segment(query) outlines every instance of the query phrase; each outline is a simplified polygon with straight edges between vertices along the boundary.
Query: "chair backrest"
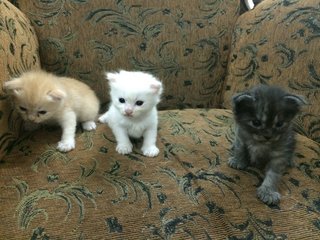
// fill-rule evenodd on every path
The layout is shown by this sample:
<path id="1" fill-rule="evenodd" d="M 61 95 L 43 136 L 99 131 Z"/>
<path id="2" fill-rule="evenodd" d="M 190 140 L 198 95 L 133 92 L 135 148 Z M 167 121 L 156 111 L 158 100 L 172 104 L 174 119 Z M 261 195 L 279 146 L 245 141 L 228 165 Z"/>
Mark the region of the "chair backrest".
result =
<path id="1" fill-rule="evenodd" d="M 183 0 L 167 1 L 149 0 L 137 1 L 133 0 L 121 1 L 108 1 L 104 0 L 86 1 L 58 1 L 52 2 L 33 0 L 18 1 L 18 6 L 30 19 L 34 25 L 39 39 L 41 62 L 44 68 L 52 72 L 73 77 L 84 81 L 95 90 L 102 103 L 107 103 L 109 99 L 107 82 L 104 78 L 104 71 L 115 71 L 120 69 L 151 72 L 164 82 L 164 93 L 159 108 L 166 109 L 193 107 L 211 107 L 219 105 L 221 98 L 221 92 L 226 73 L 227 62 L 230 50 L 231 37 L 235 22 L 238 17 L 240 4 L 239 0 L 218 1 L 196 0 Z"/>

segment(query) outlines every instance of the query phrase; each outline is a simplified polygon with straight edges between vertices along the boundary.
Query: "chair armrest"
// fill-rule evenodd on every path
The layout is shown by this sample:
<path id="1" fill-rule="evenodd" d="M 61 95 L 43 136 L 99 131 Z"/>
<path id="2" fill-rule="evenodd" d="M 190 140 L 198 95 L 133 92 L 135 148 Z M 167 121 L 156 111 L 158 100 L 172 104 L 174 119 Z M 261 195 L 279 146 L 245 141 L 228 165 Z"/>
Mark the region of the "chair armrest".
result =
<path id="1" fill-rule="evenodd" d="M 34 68 L 40 68 L 40 63 L 38 51 L 38 42 L 36 34 L 30 22 L 22 12 L 6 0 L 0 1 L 0 161 L 9 150 L 11 146 L 15 141 L 19 135 L 20 123 L 18 116 L 14 112 L 11 106 L 9 98 L 3 90 L 3 83 L 11 78 L 19 75 L 24 71 Z"/>

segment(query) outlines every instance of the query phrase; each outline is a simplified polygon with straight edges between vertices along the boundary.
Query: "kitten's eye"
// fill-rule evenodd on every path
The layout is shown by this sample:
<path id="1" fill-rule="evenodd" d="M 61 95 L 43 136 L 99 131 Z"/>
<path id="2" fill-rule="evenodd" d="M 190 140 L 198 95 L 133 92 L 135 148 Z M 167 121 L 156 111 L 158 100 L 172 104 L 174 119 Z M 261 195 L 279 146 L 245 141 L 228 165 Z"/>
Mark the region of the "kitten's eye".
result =
<path id="1" fill-rule="evenodd" d="M 43 110 L 42 111 L 38 111 L 38 114 L 43 115 L 47 113 L 47 111 Z"/>
<path id="2" fill-rule="evenodd" d="M 283 127 L 284 126 L 284 122 L 282 121 L 280 121 L 276 123 L 276 127 L 279 128 Z"/>
<path id="3" fill-rule="evenodd" d="M 144 102 L 139 100 L 140 101 L 136 101 L 136 105 L 138 106 L 142 106 Z"/>
<path id="4" fill-rule="evenodd" d="M 21 111 L 26 112 L 27 110 L 27 109 L 21 106 L 19 107 Z"/>
<path id="5" fill-rule="evenodd" d="M 125 99 L 123 98 L 119 98 L 119 102 L 121 103 L 125 103 Z"/>
<path id="6" fill-rule="evenodd" d="M 256 127 L 260 127 L 261 125 L 261 121 L 257 120 L 252 120 L 251 122 L 252 126 Z"/>

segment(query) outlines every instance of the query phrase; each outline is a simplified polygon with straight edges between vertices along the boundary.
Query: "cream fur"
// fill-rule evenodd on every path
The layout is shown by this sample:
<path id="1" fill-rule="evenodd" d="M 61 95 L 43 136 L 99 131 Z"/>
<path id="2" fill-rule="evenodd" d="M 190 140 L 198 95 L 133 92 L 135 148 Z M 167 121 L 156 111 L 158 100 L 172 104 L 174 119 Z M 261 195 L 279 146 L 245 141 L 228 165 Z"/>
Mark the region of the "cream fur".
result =
<path id="1" fill-rule="evenodd" d="M 33 128 L 33 124 L 48 123 L 53 122 L 57 123 L 61 126 L 63 131 L 61 140 L 57 147 L 60 151 L 65 152 L 72 150 L 75 146 L 75 133 L 77 121 L 82 123 L 84 130 L 94 130 L 96 126 L 94 121 L 98 115 L 99 107 L 99 101 L 94 92 L 85 84 L 72 78 L 63 77 L 59 77 L 41 70 L 37 70 L 24 73 L 20 77 L 4 83 L 4 87 L 13 97 L 16 108 L 26 123 L 26 128 Z"/>

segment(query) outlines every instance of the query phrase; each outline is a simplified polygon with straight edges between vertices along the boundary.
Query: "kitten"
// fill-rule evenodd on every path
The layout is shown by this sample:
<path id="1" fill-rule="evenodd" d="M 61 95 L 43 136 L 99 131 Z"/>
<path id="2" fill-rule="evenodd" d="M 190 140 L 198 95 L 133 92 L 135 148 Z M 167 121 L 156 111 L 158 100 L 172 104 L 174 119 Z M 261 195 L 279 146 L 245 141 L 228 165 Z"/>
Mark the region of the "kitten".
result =
<path id="1" fill-rule="evenodd" d="M 159 103 L 162 90 L 162 84 L 160 81 L 150 74 L 142 72 L 132 72 L 121 70 L 120 72 L 112 73 L 106 73 L 106 77 L 109 81 L 110 88 L 111 104 L 108 111 L 99 118 L 99 121 L 103 123 L 108 123 L 114 134 L 117 142 L 116 151 L 121 154 L 127 154 L 132 152 L 133 145 L 130 141 L 129 137 L 138 138 L 143 137 L 143 145 L 141 150 L 145 156 L 154 157 L 159 154 L 159 150 L 156 146 L 157 129 L 158 121 L 156 105 Z"/>
<path id="2" fill-rule="evenodd" d="M 301 106 L 305 104 L 305 100 L 301 97 L 288 93 L 277 87 L 272 87 L 264 85 L 260 85 L 247 92 L 241 93 L 233 97 L 233 112 L 235 117 L 236 133 L 235 140 L 233 144 L 233 157 L 229 158 L 228 164 L 233 168 L 240 169 L 244 169 L 250 164 L 265 169 L 265 177 L 261 185 L 257 190 L 257 195 L 259 199 L 268 204 L 277 204 L 280 200 L 280 195 L 277 191 L 277 185 L 282 175 L 287 168 L 293 165 L 293 155 L 296 142 L 294 136 L 294 132 L 292 129 L 292 120 L 300 110 Z"/>
<path id="3" fill-rule="evenodd" d="M 15 106 L 17 110 L 25 121 L 25 128 L 32 128 L 37 125 L 44 123 L 57 123 L 61 126 L 63 131 L 61 140 L 56 148 L 62 152 L 66 152 L 75 148 L 75 134 L 77 121 L 81 122 L 83 128 L 88 131 L 96 129 L 96 125 L 94 121 L 98 114 L 99 106 L 99 101 L 94 92 L 85 84 L 75 79 L 64 77 L 59 77 L 41 70 L 36 70 L 24 73 L 19 77 L 11 80 L 4 83 L 4 88 L 8 90 L 10 95 L 12 95 Z"/>

